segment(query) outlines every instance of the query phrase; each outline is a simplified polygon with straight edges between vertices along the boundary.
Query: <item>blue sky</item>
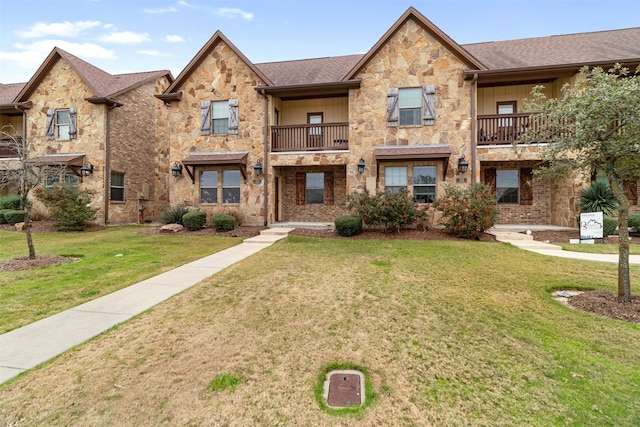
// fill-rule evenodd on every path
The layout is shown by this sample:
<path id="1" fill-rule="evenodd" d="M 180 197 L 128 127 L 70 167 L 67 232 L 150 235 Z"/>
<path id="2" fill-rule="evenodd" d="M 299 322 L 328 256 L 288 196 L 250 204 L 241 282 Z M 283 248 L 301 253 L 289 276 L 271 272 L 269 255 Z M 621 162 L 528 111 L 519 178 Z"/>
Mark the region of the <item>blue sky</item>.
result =
<path id="1" fill-rule="evenodd" d="M 635 27 L 640 26 L 640 0 L 316 0 L 52 0 L 0 0 L 0 83 L 27 82 L 55 45 L 112 74 L 167 69 L 176 77 L 216 30 L 220 30 L 254 63 L 363 53 L 373 46 L 389 27 L 412 5 L 459 44 Z"/>

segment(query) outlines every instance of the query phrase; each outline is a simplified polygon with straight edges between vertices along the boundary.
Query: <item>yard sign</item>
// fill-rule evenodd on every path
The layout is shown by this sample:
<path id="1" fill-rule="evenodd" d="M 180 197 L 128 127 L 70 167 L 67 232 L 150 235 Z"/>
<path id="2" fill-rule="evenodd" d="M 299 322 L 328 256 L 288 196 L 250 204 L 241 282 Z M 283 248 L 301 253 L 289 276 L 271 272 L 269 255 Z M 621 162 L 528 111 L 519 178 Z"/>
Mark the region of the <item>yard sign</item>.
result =
<path id="1" fill-rule="evenodd" d="M 592 212 L 588 213 L 580 213 L 580 239 L 583 240 L 590 239 L 603 238 L 603 231 L 604 225 L 603 212 Z"/>

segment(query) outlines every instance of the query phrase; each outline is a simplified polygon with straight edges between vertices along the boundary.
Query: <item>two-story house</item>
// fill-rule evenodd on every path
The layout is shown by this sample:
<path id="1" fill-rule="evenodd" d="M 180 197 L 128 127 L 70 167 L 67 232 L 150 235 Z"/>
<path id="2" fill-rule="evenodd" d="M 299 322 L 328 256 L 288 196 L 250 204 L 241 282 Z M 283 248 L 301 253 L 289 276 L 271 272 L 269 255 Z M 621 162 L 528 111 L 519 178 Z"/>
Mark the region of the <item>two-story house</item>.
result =
<path id="1" fill-rule="evenodd" d="M 165 70 L 139 73 L 112 75 L 60 49 L 54 48 L 27 84 L 0 87 L 3 96 L 0 111 L 1 124 L 10 125 L 29 141 L 32 159 L 43 164 L 64 166 L 60 175 L 48 177 L 46 186 L 64 180 L 91 192 L 93 206 L 98 208 L 98 223 L 135 223 L 158 216 L 169 204 L 168 184 L 169 170 L 167 136 L 163 134 L 165 128 L 158 124 L 166 120 L 166 112 L 163 103 L 153 96 L 162 92 L 174 81 L 171 73 Z M 13 153 L 0 153 L 8 161 Z"/>
<path id="2" fill-rule="evenodd" d="M 532 145 L 515 152 L 511 144 L 519 137 L 529 115 L 521 106 L 535 84 L 544 84 L 547 95 L 558 96 L 562 85 L 571 82 L 582 65 L 608 66 L 620 61 L 631 68 L 640 64 L 640 28 L 460 46 L 415 9 L 409 8 L 366 54 L 257 64 L 253 64 L 221 33 L 217 31 L 161 96 L 169 109 L 170 160 L 174 174 L 170 187 L 170 203 L 194 206 L 212 213 L 228 210 L 241 210 L 248 222 L 269 224 L 281 221 L 331 221 L 346 211 L 347 196 L 355 191 L 408 189 L 419 203 L 430 204 L 442 193 L 444 184 L 468 186 L 475 182 L 487 182 L 496 190 L 501 223 L 575 225 L 575 205 L 582 181 L 532 182 L 532 172 L 541 159 Z M 637 211 L 637 183 L 626 183 L 633 207 Z"/>

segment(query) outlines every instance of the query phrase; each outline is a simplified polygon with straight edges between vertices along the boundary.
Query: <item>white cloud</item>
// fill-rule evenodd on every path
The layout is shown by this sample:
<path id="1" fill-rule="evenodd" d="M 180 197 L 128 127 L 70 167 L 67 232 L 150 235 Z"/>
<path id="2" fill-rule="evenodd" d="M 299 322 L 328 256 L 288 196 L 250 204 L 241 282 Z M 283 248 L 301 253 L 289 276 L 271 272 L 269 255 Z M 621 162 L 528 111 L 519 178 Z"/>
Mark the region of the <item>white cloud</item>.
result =
<path id="1" fill-rule="evenodd" d="M 16 31 L 16 34 L 23 38 L 38 38 L 50 36 L 71 37 L 77 37 L 81 32 L 101 25 L 101 21 L 78 21 L 72 22 L 64 21 L 66 22 L 53 23 L 38 22 L 26 30 Z"/>
<path id="2" fill-rule="evenodd" d="M 155 57 L 167 57 L 172 56 L 171 54 L 160 52 L 156 50 L 138 50 L 137 53 L 144 55 Z"/>
<path id="3" fill-rule="evenodd" d="M 150 41 L 149 33 L 135 33 L 128 31 L 117 31 L 99 37 L 98 40 L 104 42 L 124 44 L 136 44 L 145 42 Z"/>
<path id="4" fill-rule="evenodd" d="M 168 35 L 163 39 L 167 42 L 176 43 L 184 42 L 185 40 L 181 36 L 177 35 Z"/>
<path id="5" fill-rule="evenodd" d="M 168 7 L 170 8 L 160 8 L 152 9 L 146 8 L 145 7 L 144 12 L 150 14 L 160 14 L 177 12 L 177 9 L 173 7 Z"/>
<path id="6" fill-rule="evenodd" d="M 216 14 L 228 18 L 234 18 L 239 16 L 243 19 L 248 20 L 252 20 L 254 15 L 250 12 L 247 12 L 237 8 L 220 8 L 215 11 Z"/>
<path id="7" fill-rule="evenodd" d="M 184 0 L 180 0 L 179 2 L 178 0 L 178 5 L 185 7 L 194 8 L 196 8 L 196 6 L 192 5 L 185 1 Z"/>

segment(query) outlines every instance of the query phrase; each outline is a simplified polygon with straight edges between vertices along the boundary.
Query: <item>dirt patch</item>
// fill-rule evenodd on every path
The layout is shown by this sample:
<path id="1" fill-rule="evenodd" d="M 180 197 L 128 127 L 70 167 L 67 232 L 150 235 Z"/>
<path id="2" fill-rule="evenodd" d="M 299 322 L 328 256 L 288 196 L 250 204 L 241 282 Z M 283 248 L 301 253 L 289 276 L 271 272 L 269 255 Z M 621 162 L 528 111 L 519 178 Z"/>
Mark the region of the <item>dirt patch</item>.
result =
<path id="1" fill-rule="evenodd" d="M 596 290 L 581 293 L 568 299 L 567 304 L 575 308 L 610 318 L 633 323 L 640 323 L 640 296 L 632 296 L 630 303 L 619 303 L 617 300 L 617 294 L 613 292 L 605 290 Z"/>
<path id="2" fill-rule="evenodd" d="M 74 258 L 55 255 L 43 255 L 41 256 L 36 256 L 35 259 L 29 259 L 29 257 L 19 257 L 2 262 L 0 262 L 0 272 L 19 271 L 49 267 L 53 267 L 68 264 L 77 261 L 79 258 Z"/>

